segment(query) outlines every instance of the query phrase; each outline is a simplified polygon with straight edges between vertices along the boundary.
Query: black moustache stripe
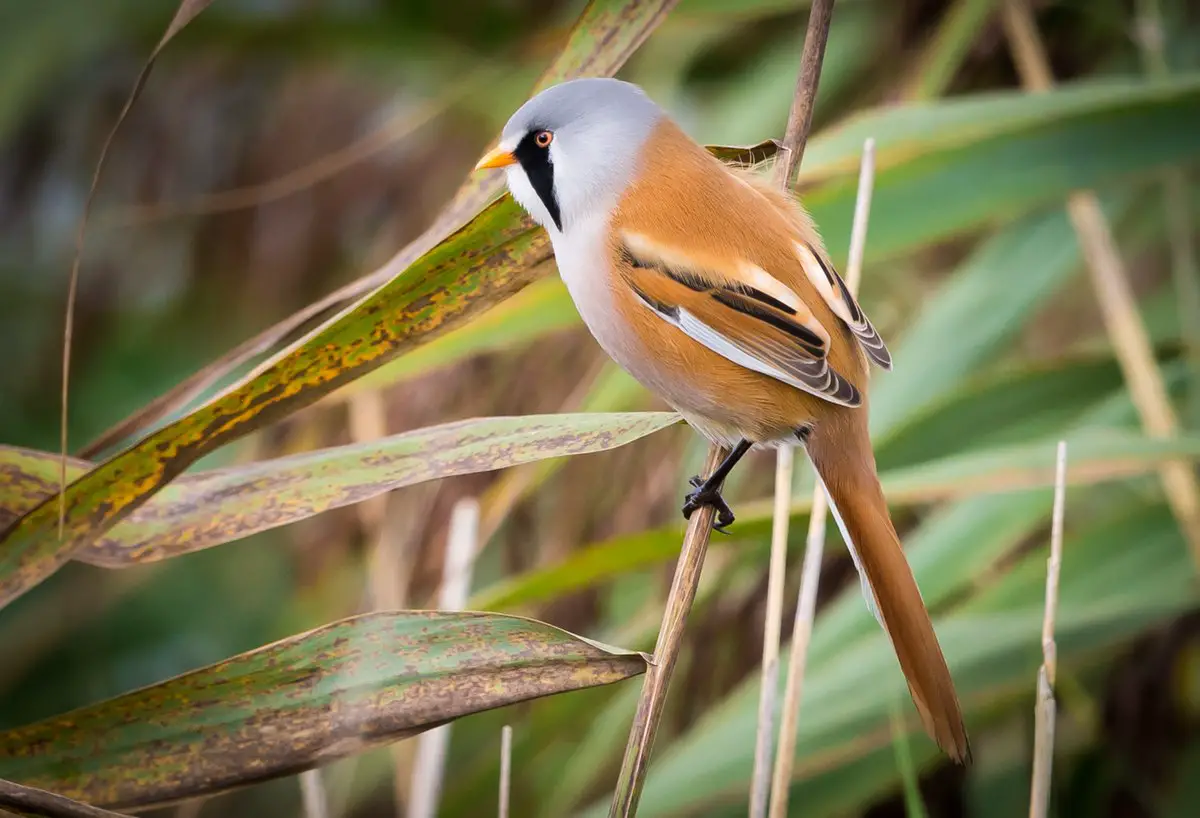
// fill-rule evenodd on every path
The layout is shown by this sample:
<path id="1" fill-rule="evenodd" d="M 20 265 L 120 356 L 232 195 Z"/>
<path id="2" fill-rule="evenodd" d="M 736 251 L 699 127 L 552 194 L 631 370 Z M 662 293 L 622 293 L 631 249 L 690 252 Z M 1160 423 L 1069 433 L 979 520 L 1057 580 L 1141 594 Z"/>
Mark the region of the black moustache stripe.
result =
<path id="1" fill-rule="evenodd" d="M 536 144 L 535 136 L 540 129 L 532 129 L 520 142 L 513 154 L 520 164 L 536 193 L 550 215 L 557 228 L 561 231 L 562 227 L 560 206 L 554 191 L 554 178 L 553 165 L 550 160 L 549 149 L 540 147 Z"/>

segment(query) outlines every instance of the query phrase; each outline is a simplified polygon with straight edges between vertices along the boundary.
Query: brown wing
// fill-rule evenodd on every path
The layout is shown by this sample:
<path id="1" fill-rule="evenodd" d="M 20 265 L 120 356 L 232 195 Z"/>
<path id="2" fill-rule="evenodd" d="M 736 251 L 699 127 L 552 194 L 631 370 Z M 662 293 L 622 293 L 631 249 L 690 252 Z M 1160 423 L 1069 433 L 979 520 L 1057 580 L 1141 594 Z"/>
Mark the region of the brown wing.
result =
<path id="1" fill-rule="evenodd" d="M 857 302 L 842 279 L 824 257 L 823 253 L 806 242 L 796 241 L 795 248 L 807 276 L 832 310 L 850 329 L 869 358 L 887 371 L 892 368 L 892 360 L 889 352 L 881 337 Z"/>
<path id="2" fill-rule="evenodd" d="M 792 224 L 799 239 L 793 239 L 793 247 L 807 278 L 833 312 L 853 334 L 868 357 L 882 368 L 890 370 L 892 366 L 891 356 L 881 337 L 827 257 L 815 226 L 807 213 L 793 197 L 780 191 L 760 176 L 732 169 L 733 173 L 759 192 Z"/>
<path id="3" fill-rule="evenodd" d="M 855 386 L 828 364 L 830 335 L 794 292 L 756 266 L 740 262 L 737 270 L 721 270 L 722 264 L 687 256 L 681 249 L 654 242 L 641 233 L 622 232 L 619 238 L 618 274 L 646 307 L 702 345 L 734 363 L 773 378 L 831 402 L 846 406 L 860 406 L 862 398 Z"/>

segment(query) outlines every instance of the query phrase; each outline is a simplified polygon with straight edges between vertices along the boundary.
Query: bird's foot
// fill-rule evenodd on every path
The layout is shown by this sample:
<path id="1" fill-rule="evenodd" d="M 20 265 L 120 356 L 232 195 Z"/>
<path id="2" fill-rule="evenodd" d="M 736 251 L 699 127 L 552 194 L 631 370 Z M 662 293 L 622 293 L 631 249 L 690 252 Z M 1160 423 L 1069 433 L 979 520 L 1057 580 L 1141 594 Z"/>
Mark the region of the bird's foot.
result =
<path id="1" fill-rule="evenodd" d="M 726 533 L 725 529 L 735 521 L 735 516 L 717 488 L 708 486 L 704 480 L 698 476 L 693 476 L 688 482 L 696 489 L 687 495 L 682 510 L 685 519 L 690 519 L 691 514 L 703 506 L 712 506 L 716 512 L 714 530 Z"/>

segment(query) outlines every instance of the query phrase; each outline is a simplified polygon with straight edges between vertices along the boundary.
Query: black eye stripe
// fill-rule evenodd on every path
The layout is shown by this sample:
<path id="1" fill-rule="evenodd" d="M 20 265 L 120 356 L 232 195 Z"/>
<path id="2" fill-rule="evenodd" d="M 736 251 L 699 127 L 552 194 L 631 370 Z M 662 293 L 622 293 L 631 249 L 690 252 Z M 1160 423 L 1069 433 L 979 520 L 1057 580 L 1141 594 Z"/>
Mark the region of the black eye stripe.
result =
<path id="1" fill-rule="evenodd" d="M 536 193 L 559 230 L 562 231 L 561 213 L 558 201 L 554 191 L 554 171 L 548 149 L 537 144 L 537 135 L 546 129 L 532 129 L 519 143 L 513 154 L 520 164 Z"/>

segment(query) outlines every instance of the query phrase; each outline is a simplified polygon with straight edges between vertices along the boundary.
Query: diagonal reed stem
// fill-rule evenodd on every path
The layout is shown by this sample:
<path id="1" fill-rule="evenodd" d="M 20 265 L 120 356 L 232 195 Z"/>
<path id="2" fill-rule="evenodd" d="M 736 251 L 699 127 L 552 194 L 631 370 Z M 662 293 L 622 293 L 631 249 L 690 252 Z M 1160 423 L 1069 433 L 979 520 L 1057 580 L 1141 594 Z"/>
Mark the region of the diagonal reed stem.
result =
<path id="1" fill-rule="evenodd" d="M 695 596 L 711 532 L 713 509 L 706 506 L 692 515 L 685 533 L 681 553 L 667 601 L 652 664 L 646 674 L 610 809 L 610 818 L 631 818 L 635 815 L 644 783 L 654 739 L 663 714 L 668 687 L 680 650 L 684 628 Z M 806 145 L 832 13 L 833 0 L 813 0 L 806 31 L 796 94 L 785 133 L 784 148 L 778 169 L 781 185 L 790 182 L 799 166 Z M 728 453 L 728 448 L 712 445 L 707 455 L 706 472 L 710 474 Z"/>
<path id="2" fill-rule="evenodd" d="M 655 648 L 652 664 L 648 668 L 623 759 L 622 766 L 610 811 L 610 818 L 632 818 L 635 814 L 644 783 L 653 741 L 662 718 L 666 695 L 682 642 L 683 633 L 698 585 L 709 540 L 714 513 L 712 506 L 703 506 L 689 520 Z M 728 449 L 715 445 L 710 447 L 705 466 L 705 474 L 711 473 L 729 453 Z"/>
<path id="3" fill-rule="evenodd" d="M 1179 425 L 1123 262 L 1110 226 L 1093 191 L 1078 191 L 1068 197 L 1067 210 L 1085 257 L 1093 291 L 1130 395 L 1145 431 L 1151 437 L 1173 437 Z M 1007 38 L 1024 87 L 1031 93 L 1046 92 L 1054 86 L 1054 80 L 1045 48 L 1026 0 L 1006 0 L 1003 7 L 1003 20 Z M 1190 548 L 1196 568 L 1200 571 L 1200 484 L 1190 466 L 1184 461 L 1169 461 L 1160 466 L 1159 473 L 1166 499 Z"/>

